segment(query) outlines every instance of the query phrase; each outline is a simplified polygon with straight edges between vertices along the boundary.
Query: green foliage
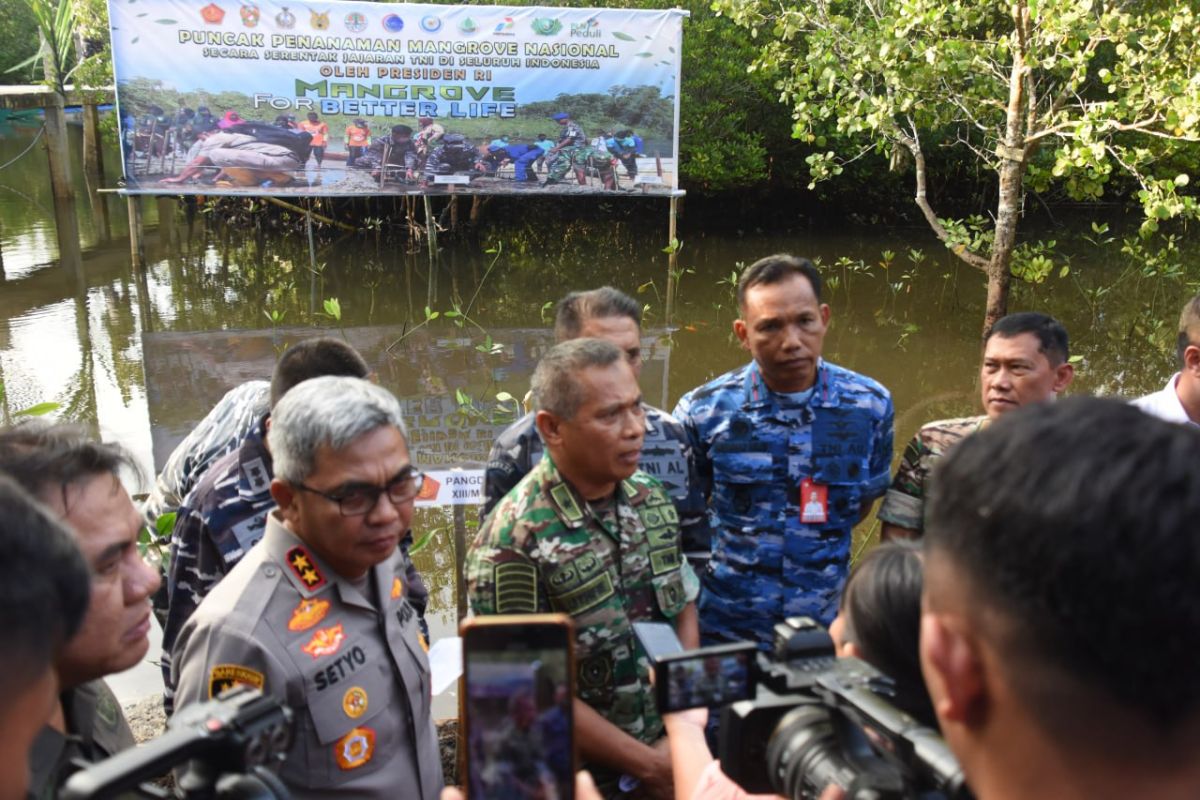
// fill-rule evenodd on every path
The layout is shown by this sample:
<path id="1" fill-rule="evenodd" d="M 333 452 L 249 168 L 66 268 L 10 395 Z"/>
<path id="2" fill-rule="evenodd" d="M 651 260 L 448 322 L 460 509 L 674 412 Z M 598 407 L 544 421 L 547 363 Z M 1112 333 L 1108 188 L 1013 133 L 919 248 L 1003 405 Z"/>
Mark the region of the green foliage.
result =
<path id="1" fill-rule="evenodd" d="M 1144 214 L 1141 236 L 1153 236 L 1164 219 L 1200 217 L 1191 175 L 1200 168 L 1200 56 L 1194 34 L 1200 22 L 1200 2 L 1130 4 L 1113 0 L 1014 0 L 1012 4 L 930 0 L 826 0 L 782 5 L 766 0 L 715 0 L 714 10 L 734 21 L 761 43 L 749 71 L 772 76 L 780 99 L 791 108 L 794 136 L 818 149 L 807 158 L 813 184 L 835 177 L 864 155 L 888 158 L 893 169 L 912 173 L 917 181 L 917 201 L 944 244 L 973 266 L 982 267 L 995 252 L 1006 269 L 1017 226 L 997 227 L 990 218 L 936 220 L 925 187 L 926 156 L 939 147 L 954 151 L 1017 190 L 995 208 L 994 219 L 1014 219 L 1024 190 L 1063 192 L 1072 199 L 1092 201 L 1131 185 Z M 1023 275 L 1037 281 L 1048 272 L 1047 254 L 1033 249 L 1016 258 Z"/>
<path id="2" fill-rule="evenodd" d="M 75 44 L 76 26 L 75 8 L 71 0 L 24 0 L 32 15 L 42 42 L 36 52 L 25 60 L 9 68 L 8 72 L 19 72 L 24 69 L 43 65 L 44 81 L 61 94 L 65 94 L 65 85 L 77 67 L 72 66 L 72 56 Z"/>
<path id="3" fill-rule="evenodd" d="M 36 20 L 25 0 L 0 0 L 0 14 L 5 22 L 0 27 L 0 53 L 4 53 L 4 60 L 11 63 L 26 62 L 38 52 L 38 29 Z M 24 84 L 34 80 L 33 74 L 40 75 L 40 65 L 33 65 L 36 70 L 0 71 L 0 84 Z M 3 63 L 3 69 L 7 70 L 9 63 Z"/>

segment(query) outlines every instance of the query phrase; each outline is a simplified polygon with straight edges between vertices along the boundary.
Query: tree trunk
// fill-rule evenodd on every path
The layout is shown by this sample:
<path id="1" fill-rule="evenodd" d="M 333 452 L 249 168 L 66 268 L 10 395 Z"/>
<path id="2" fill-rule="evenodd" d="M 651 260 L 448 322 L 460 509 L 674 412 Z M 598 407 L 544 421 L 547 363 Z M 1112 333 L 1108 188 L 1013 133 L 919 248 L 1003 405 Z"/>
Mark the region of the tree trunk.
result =
<path id="1" fill-rule="evenodd" d="M 1010 91 L 1006 112 L 1006 126 L 1004 140 L 996 150 L 1001 160 L 999 171 L 999 192 L 992 250 L 986 271 L 988 276 L 988 290 L 983 332 L 984 337 L 998 319 L 1006 315 L 1011 277 L 1011 261 L 1016 239 L 1018 220 L 1020 215 L 1025 167 L 1024 154 L 1027 121 L 1025 103 L 1026 80 L 1029 70 L 1024 58 L 1027 39 L 1025 34 L 1028 29 L 1028 12 L 1024 2 L 1017 2 L 1013 6 L 1014 36 L 1010 77 Z"/>

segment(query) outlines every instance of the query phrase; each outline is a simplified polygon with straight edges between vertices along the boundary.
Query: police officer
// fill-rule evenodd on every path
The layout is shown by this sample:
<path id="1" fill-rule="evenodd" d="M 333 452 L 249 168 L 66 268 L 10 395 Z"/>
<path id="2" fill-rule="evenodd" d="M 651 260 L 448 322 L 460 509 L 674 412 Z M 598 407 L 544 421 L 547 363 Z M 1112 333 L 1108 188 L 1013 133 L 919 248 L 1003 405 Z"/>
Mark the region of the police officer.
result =
<path id="1" fill-rule="evenodd" d="M 269 511 L 275 506 L 270 490 L 273 473 L 273 459 L 265 441 L 270 415 L 265 411 L 235 450 L 217 461 L 200 481 L 179 513 L 171 541 L 168 580 L 168 608 L 163 630 L 164 707 L 169 715 L 172 711 L 173 684 L 169 660 L 179 631 L 207 594 L 263 536 Z M 307 380 L 327 374 L 366 378 L 371 370 L 360 354 L 343 340 L 331 337 L 315 337 L 294 344 L 281 355 L 275 367 L 270 388 L 271 406 L 276 405 L 288 390 Z M 427 593 L 421 576 L 413 569 L 405 581 L 406 593 L 420 615 L 425 611 Z"/>
<path id="2" fill-rule="evenodd" d="M 645 426 L 641 395 L 632 369 L 615 344 L 597 339 L 576 339 L 556 345 L 540 361 L 533 378 L 537 426 L 548 452 L 489 515 L 467 552 L 466 576 L 470 605 L 477 614 L 563 612 L 576 619 L 577 700 L 574 705 L 577 742 L 581 755 L 607 796 L 616 795 L 621 775 L 641 784 L 651 797 L 671 797 L 670 767 L 665 747 L 653 747 L 663 731 L 648 678 L 649 664 L 637 654 L 631 625 L 637 621 L 672 621 L 684 646 L 695 646 L 698 638 L 693 601 L 699 588 L 693 572 L 681 555 L 675 507 L 658 481 L 638 470 Z"/>
<path id="3" fill-rule="evenodd" d="M 775 623 L 783 617 L 804 615 L 831 623 L 848 568 L 852 528 L 888 488 L 894 411 L 888 391 L 875 381 L 820 359 L 831 308 L 820 301 L 821 280 L 812 262 L 784 254 L 758 260 L 742 273 L 737 292 L 741 316 L 734 324 L 735 334 L 754 360 L 684 395 L 673 414 L 687 429 L 715 528 L 713 555 L 704 576 L 699 618 L 703 637 L 711 641 L 750 639 L 769 648 Z"/>
<path id="4" fill-rule="evenodd" d="M 116 699 L 102 678 L 134 667 L 149 651 L 150 597 L 160 585 L 159 573 L 143 561 L 137 547 L 143 519 L 118 479 L 121 469 L 136 469 L 132 456 L 114 444 L 93 442 L 74 427 L 34 422 L 0 432 L 0 469 L 38 499 L 71 531 L 91 573 L 91 586 L 86 614 L 78 631 L 56 655 L 54 665 L 60 692 L 58 701 L 35 742 L 30 758 L 31 796 L 52 798 L 73 770 L 72 760 L 100 761 L 134 745 L 132 733 Z"/>
<path id="5" fill-rule="evenodd" d="M 406 797 L 434 800 L 443 785 L 437 743 L 430 711 L 430 678 L 424 643 L 404 587 L 408 558 L 397 546 L 408 526 L 422 477 L 410 460 L 398 401 L 386 391 L 362 379 L 326 376 L 306 381 L 288 392 L 274 409 L 268 439 L 276 469 L 271 491 L 279 507 L 269 516 L 264 538 L 207 597 L 181 631 L 174 653 L 177 709 L 213 697 L 232 684 L 247 684 L 289 704 L 296 712 L 296 736 L 280 775 L 295 798 L 337 796 L 392 798 L 401 790 Z"/>
<path id="6" fill-rule="evenodd" d="M 663 483 L 677 510 L 684 552 L 692 563 L 700 569 L 707 560 L 711 546 L 712 532 L 708 522 L 705 499 L 700 491 L 687 434 L 680 423 L 667 412 L 645 404 L 645 429 L 640 468 Z M 557 341 L 591 337 L 607 340 L 620 348 L 637 378 L 643 363 L 641 352 L 641 307 L 634 299 L 614 288 L 606 286 L 594 290 L 570 293 L 559 302 L 556 309 L 555 334 Z M 485 473 L 483 515 L 487 514 L 542 458 L 543 448 L 533 414 L 527 414 L 500 434 L 491 448 Z"/>

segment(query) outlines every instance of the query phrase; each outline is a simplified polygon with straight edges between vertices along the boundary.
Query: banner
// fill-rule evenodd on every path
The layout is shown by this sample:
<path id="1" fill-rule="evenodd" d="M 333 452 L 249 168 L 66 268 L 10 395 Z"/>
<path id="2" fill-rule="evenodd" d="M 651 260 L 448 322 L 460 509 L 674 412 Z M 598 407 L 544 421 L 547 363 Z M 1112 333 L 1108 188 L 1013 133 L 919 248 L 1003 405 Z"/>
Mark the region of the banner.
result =
<path id="1" fill-rule="evenodd" d="M 113 56 L 128 191 L 145 193 L 343 196 L 456 193 L 669 194 L 676 190 L 682 11 L 397 4 L 392 3 L 199 0 L 109 0 Z"/>

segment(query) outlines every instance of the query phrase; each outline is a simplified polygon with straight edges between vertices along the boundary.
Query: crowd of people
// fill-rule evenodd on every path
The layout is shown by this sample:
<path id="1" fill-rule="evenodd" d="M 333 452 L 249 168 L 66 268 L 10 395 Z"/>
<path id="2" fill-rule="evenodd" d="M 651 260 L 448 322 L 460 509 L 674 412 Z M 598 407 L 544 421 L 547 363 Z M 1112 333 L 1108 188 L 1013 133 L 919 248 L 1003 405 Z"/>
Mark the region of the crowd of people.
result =
<path id="1" fill-rule="evenodd" d="M 717 798 L 742 796 L 712 759 L 705 711 L 661 715 L 632 623 L 669 622 L 685 647 L 745 640 L 769 648 L 775 622 L 807 616 L 828 625 L 838 653 L 870 662 L 895 680 L 897 706 L 942 733 L 978 798 L 1200 797 L 1200 693 L 1193 676 L 1200 659 L 1200 360 L 1200 295 L 1186 303 L 1179 325 L 1178 371 L 1161 391 L 1135 402 L 1079 397 L 1053 402 L 1073 380 L 1067 331 L 1048 315 L 1025 311 L 1000 319 L 985 336 L 980 369 L 981 416 L 922 425 L 892 475 L 893 407 L 887 387 L 821 356 L 831 317 L 817 270 L 807 260 L 777 254 L 749 265 L 739 278 L 735 332 L 751 361 L 686 393 L 671 413 L 645 405 L 638 384 L 642 317 L 637 302 L 611 287 L 570 294 L 557 304 L 554 347 L 543 355 L 531 380 L 534 409 L 497 438 L 485 473 L 485 514 L 465 557 L 465 585 L 473 614 L 567 613 L 575 622 L 574 740 L 584 768 L 579 797 Z M 120 708 L 102 680 L 145 657 L 152 607 L 163 621 L 167 706 L 176 711 L 240 684 L 254 687 L 294 708 L 296 733 L 280 777 L 294 796 L 439 797 L 443 780 L 432 718 L 424 583 L 408 556 L 413 503 L 423 483 L 395 397 L 370 381 L 370 366 L 343 341 L 316 337 L 284 352 L 271 379 L 231 391 L 171 456 L 144 510 L 136 507 L 119 479 L 135 465 L 119 444 L 97 442 L 69 426 L 33 422 L 0 431 L 0 533 L 6 553 L 0 610 L 13 641 L 6 653 L 4 797 L 51 797 L 79 759 L 96 762 L 133 744 Z M 136 545 L 147 515 L 176 514 L 166 581 L 142 560 Z M 883 543 L 850 568 L 852 530 L 880 500 Z M 651 444 L 662 463 L 658 479 L 639 469 Z"/>
<path id="2" fill-rule="evenodd" d="M 246 119 L 230 108 L 217 118 L 205 105 L 195 110 L 182 105 L 173 116 L 152 104 L 140 118 L 130 114 L 123 119 L 125 156 L 132 165 L 135 157 L 158 158 L 164 170 L 170 153 L 172 171 L 177 158 L 183 165 L 179 173 L 162 179 L 162 183 L 181 184 L 192 182 L 246 186 L 286 186 L 297 180 L 297 173 L 314 161 L 319 172 L 327 156 L 345 159 L 346 168 L 367 170 L 381 184 L 392 181 L 429 187 L 439 175 L 465 173 L 496 176 L 504 165 L 513 165 L 515 186 L 560 184 L 572 172 L 581 185 L 588 185 L 590 175 L 598 178 L 604 189 L 617 190 L 617 166 L 623 166 L 631 183 L 638 177 L 637 159 L 644 156 L 644 141 L 631 129 L 605 131 L 590 139 L 568 113 L 559 112 L 550 116 L 560 129 L 556 141 L 542 133 L 528 142 L 510 141 L 506 135 L 475 145 L 462 133 L 449 132 L 432 117 L 418 117 L 416 127 L 396 123 L 374 138 L 371 122 L 357 117 L 342 131 L 344 154 L 330 155 L 331 127 L 315 112 L 308 112 L 301 122 L 292 114 L 278 114 L 272 123 Z"/>

